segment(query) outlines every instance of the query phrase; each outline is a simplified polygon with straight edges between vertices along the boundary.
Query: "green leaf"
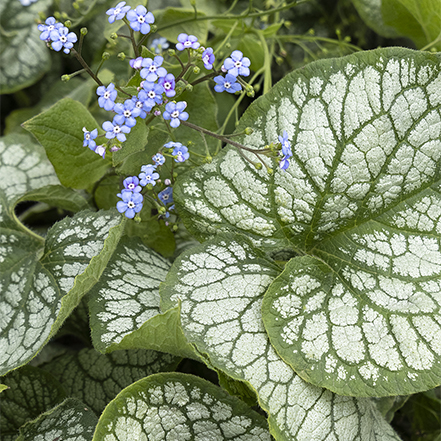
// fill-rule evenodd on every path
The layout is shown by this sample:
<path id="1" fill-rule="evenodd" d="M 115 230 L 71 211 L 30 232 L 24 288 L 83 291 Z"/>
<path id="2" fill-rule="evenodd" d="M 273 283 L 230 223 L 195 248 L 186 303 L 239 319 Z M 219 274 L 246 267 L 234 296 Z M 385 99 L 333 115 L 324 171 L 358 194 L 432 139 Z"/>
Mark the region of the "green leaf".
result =
<path id="1" fill-rule="evenodd" d="M 78 304 L 81 298 L 99 278 L 122 233 L 125 221 L 116 211 L 95 213 L 84 211 L 71 218 L 65 218 L 48 231 L 46 240 L 27 229 L 16 218 L 14 208 L 18 200 L 26 198 L 26 193 L 48 185 L 56 185 L 58 181 L 52 167 L 39 146 L 31 143 L 26 135 L 10 135 L 0 140 L 0 296 L 0 308 L 4 313 L 0 331 L 0 372 L 3 374 L 29 361 L 55 333 L 63 322 Z"/>
<path id="2" fill-rule="evenodd" d="M 382 36 L 390 38 L 394 38 L 399 35 L 397 31 L 394 27 L 386 25 L 383 17 L 382 10 L 382 0 L 351 0 L 357 10 L 358 13 L 364 22 L 372 29 L 377 33 Z"/>
<path id="3" fill-rule="evenodd" d="M 195 357 L 193 349 L 186 341 L 179 324 L 179 311 L 168 311 L 162 316 L 159 305 L 159 285 L 164 279 L 171 265 L 166 260 L 148 248 L 136 238 L 123 238 L 118 246 L 100 280 L 89 294 L 90 323 L 94 347 L 101 352 L 109 352 L 119 349 L 133 349 L 142 348 L 159 350 L 181 356 Z"/>
<path id="4" fill-rule="evenodd" d="M 27 422 L 34 419 L 44 412 L 63 400 L 66 396 L 66 392 L 57 380 L 49 373 L 38 368 L 28 366 L 27 365 L 2 377 L 2 381 L 10 388 L 1 393 L 1 407 L 0 432 L 4 441 L 15 440 L 18 433 L 18 429 Z"/>
<path id="5" fill-rule="evenodd" d="M 41 367 L 51 373 L 61 384 L 65 389 L 68 395 L 81 400 L 89 408 L 100 415 L 105 407 L 121 390 L 134 382 L 154 373 L 169 371 L 174 371 L 181 359 L 168 354 L 149 350 L 116 351 L 108 355 L 103 355 L 92 349 L 83 349 L 78 352 L 69 352 L 58 357 Z"/>
<path id="6" fill-rule="evenodd" d="M 152 11 L 155 17 L 155 23 L 158 27 L 157 32 L 171 42 L 176 41 L 179 34 L 184 33 L 191 35 L 195 35 L 203 45 L 207 40 L 208 30 L 208 21 L 199 19 L 191 21 L 195 16 L 194 10 L 188 10 L 180 8 L 171 8 L 169 7 L 165 9 Z M 205 13 L 198 11 L 198 18 L 205 17 Z M 185 20 L 190 20 L 181 24 L 179 23 Z"/>
<path id="7" fill-rule="evenodd" d="M 160 291 L 162 309 L 168 308 L 180 302 L 182 327 L 187 338 L 208 361 L 209 365 L 223 371 L 232 378 L 246 382 L 257 394 L 261 407 L 268 413 L 271 432 L 277 440 L 292 441 L 310 441 L 313 433 L 314 440 L 342 439 L 349 441 L 400 440 L 384 420 L 371 400 L 339 396 L 305 382 L 280 358 L 268 340 L 263 324 L 261 312 L 262 298 L 268 287 L 280 272 L 280 268 L 242 236 L 218 235 L 213 239 L 184 252 L 175 261 Z"/>
<path id="8" fill-rule="evenodd" d="M 98 423 L 93 440 L 112 439 L 136 439 L 142 440 L 155 439 L 155 441 L 177 439 L 184 441 L 197 440 L 223 441 L 228 439 L 270 441 L 270 436 L 264 418 L 235 397 L 230 396 L 220 388 L 207 381 L 191 375 L 176 373 L 152 375 L 135 383 L 124 390 L 107 406 Z"/>
<path id="9" fill-rule="evenodd" d="M 91 441 L 98 419 L 80 400 L 69 398 L 57 406 L 41 415 L 35 420 L 26 424 L 20 428 L 20 435 L 15 441 L 23 441 L 32 440 L 36 441 L 43 440 L 84 441 Z"/>
<path id="10" fill-rule="evenodd" d="M 7 385 L 1 384 L 0 385 L 0 393 L 9 388 Z"/>
<path id="11" fill-rule="evenodd" d="M 55 206 L 66 210 L 76 212 L 90 208 L 90 207 L 86 199 L 80 194 L 74 190 L 60 185 L 52 185 L 36 189 L 27 193 L 16 202 L 33 201 L 44 202 L 51 206 Z"/>
<path id="12" fill-rule="evenodd" d="M 438 40 L 437 44 L 432 47 L 441 50 L 441 32 L 441 0 L 382 0 L 381 8 L 386 25 L 394 27 L 400 34 L 411 38 L 416 44 L 418 48 L 420 48 Z"/>
<path id="13" fill-rule="evenodd" d="M 254 133 L 241 139 L 247 147 L 258 149 L 277 141 L 277 136 L 286 130 L 294 151 L 288 171 L 282 171 L 268 159 L 266 163 L 276 169 L 273 174 L 256 170 L 232 148 L 225 149 L 211 164 L 201 167 L 177 182 L 174 195 L 185 225 L 204 239 L 222 230 L 246 233 L 260 248 L 272 251 L 289 248 L 306 257 L 294 257 L 265 299 L 263 318 L 272 343 L 281 356 L 306 380 L 337 393 L 360 396 L 406 395 L 434 387 L 441 382 L 441 239 L 440 159 L 441 155 L 441 56 L 401 49 L 391 48 L 357 54 L 339 59 L 319 61 L 287 76 L 268 94 L 255 101 L 243 115 L 237 130 L 252 126 Z"/>
<path id="14" fill-rule="evenodd" d="M 124 143 L 122 148 L 118 151 L 113 153 L 112 158 L 114 168 L 115 167 L 119 166 L 126 161 L 128 157 L 133 155 L 139 160 L 139 152 L 143 151 L 147 143 L 147 140 L 149 129 L 144 123 L 141 119 L 131 130 L 131 132 L 127 135 L 127 139 Z M 140 168 L 141 165 L 138 161 L 138 167 Z"/>
<path id="15" fill-rule="evenodd" d="M 38 17 L 38 12 L 46 9 L 52 4 L 52 0 L 41 0 L 36 4 L 25 7 L 15 0 L 4 0 L 2 6 L 0 24 L 2 31 L 0 35 L 0 45 L 2 49 L 0 53 L 0 94 L 12 93 L 34 84 L 51 67 L 49 50 L 44 42 L 39 39 L 40 33 L 34 20 Z"/>
<path id="16" fill-rule="evenodd" d="M 64 98 L 48 110 L 36 116 L 23 124 L 24 128 L 32 133 L 43 146 L 49 159 L 53 165 L 58 177 L 63 185 L 79 189 L 84 189 L 90 187 L 103 176 L 109 167 L 110 163 L 108 159 L 104 160 L 99 156 L 83 145 L 83 127 L 92 130 L 97 127 L 97 122 L 82 104 L 69 98 Z"/>

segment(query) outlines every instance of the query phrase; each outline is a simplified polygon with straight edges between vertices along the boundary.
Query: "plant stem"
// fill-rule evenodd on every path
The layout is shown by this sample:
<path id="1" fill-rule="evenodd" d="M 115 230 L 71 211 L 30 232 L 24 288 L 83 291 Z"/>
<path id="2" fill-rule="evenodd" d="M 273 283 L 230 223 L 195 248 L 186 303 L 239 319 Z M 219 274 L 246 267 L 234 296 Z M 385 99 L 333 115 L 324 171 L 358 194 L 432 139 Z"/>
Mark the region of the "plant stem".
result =
<path id="1" fill-rule="evenodd" d="M 90 75 L 99 86 L 103 86 L 103 84 L 99 78 L 93 72 L 80 54 L 73 48 L 72 47 L 71 52 L 77 59 L 83 67 L 86 72 Z"/>

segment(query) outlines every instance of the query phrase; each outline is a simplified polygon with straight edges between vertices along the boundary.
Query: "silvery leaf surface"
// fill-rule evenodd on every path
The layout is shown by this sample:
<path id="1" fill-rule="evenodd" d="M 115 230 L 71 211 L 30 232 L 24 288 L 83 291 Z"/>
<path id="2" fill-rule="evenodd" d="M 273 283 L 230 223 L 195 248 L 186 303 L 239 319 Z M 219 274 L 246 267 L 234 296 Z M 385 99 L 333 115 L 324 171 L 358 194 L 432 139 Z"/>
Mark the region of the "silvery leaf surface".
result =
<path id="1" fill-rule="evenodd" d="M 94 347 L 101 352 L 110 352 L 115 350 L 144 348 L 158 350 L 172 353 L 178 356 L 195 357 L 195 353 L 186 340 L 179 325 L 179 309 L 162 312 L 160 308 L 159 285 L 164 281 L 171 264 L 161 256 L 143 244 L 139 239 L 124 237 L 118 245 L 100 279 L 89 294 L 89 304 L 91 333 Z"/>
<path id="2" fill-rule="evenodd" d="M 116 246 L 122 231 L 123 220 L 116 210 L 96 213 L 87 211 L 80 212 L 72 218 L 66 218 L 54 225 L 48 232 L 46 240 L 31 231 L 18 221 L 14 212 L 15 205 L 20 198 L 26 199 L 26 193 L 46 186 L 60 184 L 53 169 L 40 146 L 31 143 L 26 135 L 11 135 L 0 140 L 0 338 L 0 373 L 3 374 L 26 363 L 35 356 L 79 302 L 81 298 L 96 281 L 101 273 L 112 248 Z"/>
<path id="3" fill-rule="evenodd" d="M 209 241 L 184 252 L 177 258 L 160 289 L 162 308 L 169 308 L 177 303 L 181 303 L 181 322 L 186 336 L 208 360 L 211 366 L 224 372 L 231 377 L 245 382 L 256 392 L 260 405 L 269 415 L 269 423 L 272 435 L 278 440 L 288 441 L 333 440 L 358 441 L 399 441 L 398 437 L 386 422 L 370 399 L 339 396 L 329 391 L 306 382 L 277 354 L 269 340 L 263 324 L 261 309 L 263 295 L 270 285 L 279 275 L 282 269 L 242 236 L 219 235 Z"/>
<path id="4" fill-rule="evenodd" d="M 398 48 L 389 48 L 360 53 L 337 59 L 318 61 L 288 75 L 267 94 L 255 101 L 244 114 L 237 130 L 253 127 L 252 135 L 239 138 L 248 148 L 261 149 L 277 140 L 285 130 L 292 145 L 293 154 L 287 171 L 278 169 L 276 161 L 266 163 L 276 171 L 257 170 L 233 148 L 227 148 L 212 162 L 186 175 L 179 181 L 175 199 L 185 221 L 195 220 L 190 228 L 205 239 L 221 231 L 235 231 L 246 235 L 261 249 L 273 252 L 290 246 L 297 254 L 268 292 L 263 307 L 263 319 L 274 348 L 304 379 L 340 394 L 359 396 L 405 395 L 432 388 L 441 383 L 441 198 L 440 194 L 441 138 L 441 56 Z"/>
<path id="5" fill-rule="evenodd" d="M 107 406 L 99 420 L 94 436 L 93 441 L 137 440 L 144 441 L 150 440 L 215 441 L 270 441 L 271 439 L 265 418 L 238 399 L 230 396 L 220 388 L 207 381 L 195 376 L 181 373 L 164 373 L 152 375 L 136 382 L 125 389 Z"/>

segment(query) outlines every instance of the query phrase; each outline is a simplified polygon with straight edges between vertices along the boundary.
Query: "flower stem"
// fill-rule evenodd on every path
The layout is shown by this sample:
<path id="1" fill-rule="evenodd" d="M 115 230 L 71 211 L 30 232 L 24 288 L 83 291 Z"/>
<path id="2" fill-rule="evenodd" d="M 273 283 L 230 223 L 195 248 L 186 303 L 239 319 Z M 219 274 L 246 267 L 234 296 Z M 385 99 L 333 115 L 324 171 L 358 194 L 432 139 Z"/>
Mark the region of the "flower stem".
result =
<path id="1" fill-rule="evenodd" d="M 77 59 L 84 69 L 94 80 L 99 86 L 103 86 L 103 84 L 99 78 L 93 72 L 80 54 L 73 48 L 72 47 L 71 52 Z"/>

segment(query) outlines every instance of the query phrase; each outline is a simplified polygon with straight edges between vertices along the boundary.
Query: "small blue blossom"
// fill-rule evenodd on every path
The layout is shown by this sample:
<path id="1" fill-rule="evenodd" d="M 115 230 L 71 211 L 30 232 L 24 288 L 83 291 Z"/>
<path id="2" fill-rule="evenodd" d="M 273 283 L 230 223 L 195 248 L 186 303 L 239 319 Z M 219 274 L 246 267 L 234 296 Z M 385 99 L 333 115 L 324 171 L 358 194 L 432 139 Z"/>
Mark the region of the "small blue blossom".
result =
<path id="1" fill-rule="evenodd" d="M 168 43 L 166 38 L 165 37 L 161 37 L 159 38 L 153 39 L 149 47 L 149 49 L 153 52 L 157 54 L 160 54 L 161 52 L 169 47 L 169 43 Z"/>
<path id="2" fill-rule="evenodd" d="M 158 197 L 163 204 L 166 205 L 169 203 L 173 203 L 173 188 L 171 187 L 167 187 L 162 191 L 158 193 Z"/>
<path id="3" fill-rule="evenodd" d="M 283 134 L 283 136 L 278 135 L 279 142 L 281 143 L 282 149 L 282 154 L 288 157 L 290 157 L 292 156 L 291 145 L 290 141 L 288 139 L 288 135 L 286 131 L 284 129 Z"/>
<path id="4" fill-rule="evenodd" d="M 183 33 L 180 33 L 177 39 L 179 41 L 176 45 L 176 49 L 179 51 L 183 51 L 184 49 L 188 49 L 190 48 L 195 49 L 199 48 L 200 44 L 197 40 L 198 40 L 196 36 Z"/>
<path id="5" fill-rule="evenodd" d="M 91 131 L 87 131 L 86 127 L 83 127 L 84 136 L 84 140 L 83 145 L 84 147 L 88 146 L 90 150 L 95 151 L 96 143 L 94 140 L 97 136 L 98 135 L 98 131 L 99 130 L 95 129 Z"/>
<path id="6" fill-rule="evenodd" d="M 227 58 L 224 62 L 224 66 L 228 73 L 236 77 L 239 75 L 244 76 L 248 76 L 250 73 L 249 65 L 251 64 L 249 58 L 243 56 L 243 52 L 236 50 L 231 53 L 231 58 Z"/>
<path id="7" fill-rule="evenodd" d="M 184 147 L 180 142 L 170 142 L 166 144 L 165 143 L 164 147 L 172 149 L 173 148 L 172 154 L 175 158 L 175 162 L 183 162 L 185 161 L 189 158 L 190 154 L 188 153 L 188 149 L 185 145 Z"/>
<path id="8" fill-rule="evenodd" d="M 105 145 L 99 145 L 95 147 L 94 151 L 95 153 L 100 155 L 104 160 L 106 152 L 106 148 Z"/>
<path id="9" fill-rule="evenodd" d="M 155 168 L 164 164 L 165 162 L 165 157 L 160 153 L 156 153 L 152 158 L 155 164 L 154 165 Z"/>
<path id="10" fill-rule="evenodd" d="M 130 176 L 132 177 L 127 177 L 123 182 L 124 188 L 122 192 L 127 191 L 134 192 L 132 193 L 137 193 L 141 192 L 142 188 L 139 184 L 139 180 L 137 176 Z"/>
<path id="11" fill-rule="evenodd" d="M 118 3 L 115 8 L 111 8 L 106 11 L 106 14 L 110 16 L 109 17 L 108 19 L 109 23 L 114 23 L 116 19 L 117 20 L 122 20 L 125 16 L 127 12 L 131 9 L 130 6 L 125 6 L 127 2 L 123 1 L 119 3 Z"/>
<path id="12" fill-rule="evenodd" d="M 289 164 L 289 162 L 288 157 L 284 156 L 279 162 L 279 168 L 283 170 L 286 170 L 288 168 Z"/>
<path id="13" fill-rule="evenodd" d="M 124 102 L 124 104 L 120 103 L 116 103 L 113 110 L 118 114 L 114 117 L 114 121 L 119 125 L 125 125 L 131 128 L 136 125 L 136 117 L 140 116 L 141 109 L 137 108 L 135 104 L 132 100 L 133 99 L 129 99 Z"/>
<path id="14" fill-rule="evenodd" d="M 155 173 L 155 168 L 153 165 L 149 164 L 150 165 L 145 165 L 141 167 L 141 173 L 139 174 L 140 184 L 141 186 L 145 186 L 149 184 L 153 186 L 156 184 L 155 180 L 159 179 L 159 175 L 156 171 Z"/>
<path id="15" fill-rule="evenodd" d="M 242 86 L 238 83 L 236 82 L 238 78 L 230 74 L 226 74 L 225 78 L 221 75 L 214 77 L 214 82 L 215 80 L 216 84 L 214 88 L 215 91 L 220 93 L 221 92 L 226 91 L 230 93 L 234 93 L 239 91 L 242 90 Z"/>
<path id="16" fill-rule="evenodd" d="M 133 95 L 132 100 L 134 103 L 136 108 L 140 109 L 140 115 L 139 115 L 142 119 L 146 119 L 147 113 L 151 111 L 153 109 L 147 105 L 145 101 L 148 97 L 147 98 L 147 93 L 143 90 L 141 90 L 138 95 L 139 96 L 134 96 Z"/>
<path id="17" fill-rule="evenodd" d="M 215 61 L 215 57 L 213 53 L 213 49 L 210 47 L 206 49 L 205 49 L 203 53 L 202 54 L 202 60 L 204 64 L 204 67 L 208 70 L 212 69 L 214 61 Z"/>
<path id="18" fill-rule="evenodd" d="M 117 92 L 113 83 L 110 83 L 107 87 L 103 86 L 99 86 L 96 91 L 97 95 L 99 96 L 98 101 L 99 106 L 107 111 L 113 110 L 115 104 L 115 100 L 117 97 Z"/>
<path id="19" fill-rule="evenodd" d="M 163 88 L 167 97 L 170 98 L 174 97 L 176 95 L 175 86 L 175 78 L 173 74 L 169 73 L 164 77 L 160 78 L 158 82 Z"/>
<path id="20" fill-rule="evenodd" d="M 135 215 L 135 214 L 140 212 L 142 208 L 143 204 L 143 196 L 139 193 L 133 193 L 129 191 L 123 191 L 116 195 L 122 199 L 122 201 L 117 202 L 117 210 L 121 213 L 125 213 L 125 217 L 132 219 Z"/>
<path id="21" fill-rule="evenodd" d="M 142 69 L 142 65 L 143 57 L 138 57 L 135 59 L 131 59 L 129 62 L 130 66 L 134 69 L 136 69 L 138 70 Z"/>
<path id="22" fill-rule="evenodd" d="M 107 139 L 114 139 L 115 137 L 121 142 L 125 142 L 126 138 L 125 134 L 130 133 L 130 128 L 125 125 L 120 125 L 115 123 L 115 120 L 113 123 L 109 121 L 105 121 L 102 126 L 102 128 L 106 131 L 106 135 L 105 135 Z"/>
<path id="23" fill-rule="evenodd" d="M 145 103 L 152 108 L 157 104 L 162 104 L 163 100 L 163 96 L 164 90 L 161 85 L 150 82 L 145 81 L 143 85 L 143 89 L 146 94 Z M 138 96 L 140 99 L 144 99 L 144 94 L 139 93 Z"/>
<path id="24" fill-rule="evenodd" d="M 156 56 L 154 59 L 148 58 L 143 59 L 141 64 L 143 68 L 140 73 L 140 76 L 149 82 L 155 82 L 159 77 L 163 77 L 167 75 L 166 68 L 160 67 L 162 64 L 164 59 L 160 56 Z"/>
<path id="25" fill-rule="evenodd" d="M 37 27 L 40 32 L 41 32 L 40 37 L 41 40 L 46 41 L 50 41 L 50 35 L 51 31 L 59 29 L 64 26 L 63 25 L 63 24 L 56 21 L 57 20 L 53 17 L 48 17 L 45 22 L 45 24 L 39 24 Z"/>
<path id="26" fill-rule="evenodd" d="M 140 5 L 135 8 L 135 9 L 128 12 L 126 16 L 130 23 L 131 28 L 135 31 L 139 31 L 143 34 L 148 34 L 150 31 L 150 24 L 154 23 L 155 20 L 153 15 L 151 12 L 147 12 L 147 10 L 144 6 Z"/>
<path id="27" fill-rule="evenodd" d="M 19 0 L 22 6 L 28 6 L 33 3 L 37 2 L 39 0 Z"/>
<path id="28" fill-rule="evenodd" d="M 63 26 L 50 32 L 50 38 L 52 42 L 51 45 L 52 49 L 58 52 L 63 48 L 63 53 L 69 54 L 71 49 L 73 48 L 73 43 L 77 42 L 77 35 L 73 32 L 69 32 L 68 28 Z"/>
<path id="29" fill-rule="evenodd" d="M 170 126 L 174 128 L 178 127 L 180 125 L 180 121 L 186 121 L 189 116 L 187 112 L 184 112 L 185 107 L 186 109 L 187 104 L 184 100 L 176 103 L 174 102 L 170 102 L 166 104 L 165 111 L 163 112 L 163 116 L 164 120 L 170 120 Z"/>

